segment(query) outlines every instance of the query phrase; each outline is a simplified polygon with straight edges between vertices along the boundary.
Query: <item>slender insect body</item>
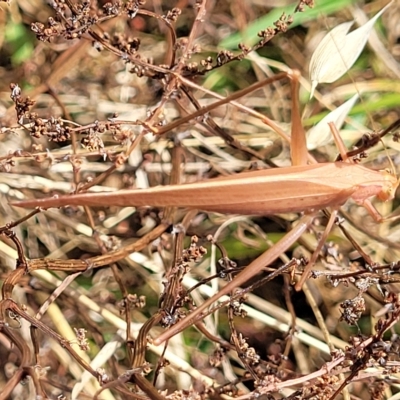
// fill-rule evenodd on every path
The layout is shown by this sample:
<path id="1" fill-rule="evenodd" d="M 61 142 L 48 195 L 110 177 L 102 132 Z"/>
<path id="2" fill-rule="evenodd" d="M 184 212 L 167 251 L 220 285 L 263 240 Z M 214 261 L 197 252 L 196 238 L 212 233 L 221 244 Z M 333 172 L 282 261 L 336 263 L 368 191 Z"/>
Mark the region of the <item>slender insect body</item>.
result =
<path id="1" fill-rule="evenodd" d="M 235 175 L 182 185 L 163 186 L 140 190 L 124 190 L 108 193 L 89 193 L 24 201 L 13 204 L 24 207 L 56 207 L 70 205 L 102 206 L 106 204 L 118 206 L 153 206 L 160 207 L 175 206 L 193 208 L 213 212 L 262 215 L 290 212 L 312 211 L 326 207 L 343 205 L 349 197 L 360 203 L 373 196 L 377 196 L 384 201 L 392 197 L 398 183 L 395 177 L 385 172 L 376 171 L 357 165 L 341 162 L 336 162 L 247 172 Z"/>

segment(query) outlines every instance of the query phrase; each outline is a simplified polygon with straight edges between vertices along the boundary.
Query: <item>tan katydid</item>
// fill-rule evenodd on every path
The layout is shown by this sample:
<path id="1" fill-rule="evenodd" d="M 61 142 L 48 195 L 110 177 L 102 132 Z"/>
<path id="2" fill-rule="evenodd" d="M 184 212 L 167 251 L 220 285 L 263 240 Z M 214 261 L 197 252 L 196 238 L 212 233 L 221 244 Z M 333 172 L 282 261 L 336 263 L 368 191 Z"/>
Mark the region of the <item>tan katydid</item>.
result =
<path id="1" fill-rule="evenodd" d="M 39 207 L 45 208 L 72 205 L 102 206 L 106 204 L 118 206 L 154 206 L 161 207 L 174 206 L 196 208 L 207 211 L 253 215 L 269 215 L 288 212 L 308 212 L 331 206 L 340 206 L 350 198 L 363 205 L 369 197 L 375 196 L 384 201 L 392 198 L 398 182 L 395 176 L 385 171 L 376 171 L 351 162 L 346 155 L 346 149 L 337 131 L 332 126 L 331 130 L 344 162 L 318 163 L 307 152 L 305 132 L 302 126 L 297 97 L 299 75 L 298 71 L 290 71 L 262 81 L 186 116 L 161 128 L 152 128 L 155 134 L 162 134 L 169 131 L 178 125 L 187 122 L 216 108 L 255 90 L 268 83 L 287 77 L 291 78 L 292 88 L 292 130 L 290 139 L 279 127 L 266 117 L 253 112 L 285 139 L 291 141 L 291 150 L 292 166 L 272 169 L 245 172 L 225 177 L 221 177 L 199 182 L 180 185 L 159 186 L 147 189 L 125 190 L 103 193 L 83 193 L 14 202 L 13 205 L 26 208 Z M 376 221 L 380 221 L 380 215 L 369 206 L 368 209 Z"/>
<path id="2" fill-rule="evenodd" d="M 392 198 L 398 183 L 396 178 L 388 172 L 375 171 L 359 165 L 342 162 L 333 162 L 246 172 L 227 177 L 222 177 L 188 184 L 154 187 L 149 189 L 125 190 L 103 193 L 86 193 L 21 201 L 12 204 L 21 207 L 40 207 L 45 208 L 72 205 L 101 206 L 107 205 L 120 206 L 152 206 L 161 207 L 174 206 L 194 208 L 206 211 L 252 215 L 269 215 L 288 212 L 310 212 L 328 207 L 336 207 L 342 205 L 350 198 L 363 205 L 368 198 L 375 196 L 384 201 Z M 374 219 L 379 220 L 378 214 L 372 213 Z"/>
<path id="3" fill-rule="evenodd" d="M 288 74 L 292 82 L 292 126 L 291 145 L 293 166 L 267 170 L 247 172 L 227 177 L 218 178 L 196 183 L 158 187 L 142 190 L 126 190 L 109 193 L 86 193 L 17 202 L 12 204 L 22 207 L 40 207 L 44 208 L 71 205 L 100 206 L 108 205 L 125 206 L 157 206 L 161 207 L 174 206 L 194 208 L 212 212 L 267 215 L 288 212 L 306 212 L 297 225 L 277 243 L 250 264 L 229 283 L 185 318 L 154 340 L 154 344 L 160 344 L 208 314 L 207 309 L 221 297 L 228 294 L 254 276 L 288 249 L 310 226 L 314 217 L 313 212 L 328 207 L 337 209 L 350 198 L 360 204 L 365 205 L 376 221 L 382 219 L 369 201 L 370 197 L 375 196 L 384 201 L 393 198 L 398 182 L 395 176 L 385 171 L 375 171 L 354 163 L 346 157 L 346 149 L 332 123 L 331 130 L 344 162 L 323 163 L 307 165 L 308 156 L 304 131 L 302 127 L 297 99 L 298 73 L 292 72 Z M 228 101 L 223 99 L 182 119 L 188 121 Z M 298 290 L 308 275 L 310 268 L 317 258 L 323 240 L 322 240 L 297 286 Z M 334 212 L 325 231 L 328 232 L 334 221 Z M 173 123 L 162 128 L 160 133 L 172 128 Z M 241 91 L 235 98 L 242 96 L 244 91 Z M 250 89 L 262 86 L 258 83 Z"/>

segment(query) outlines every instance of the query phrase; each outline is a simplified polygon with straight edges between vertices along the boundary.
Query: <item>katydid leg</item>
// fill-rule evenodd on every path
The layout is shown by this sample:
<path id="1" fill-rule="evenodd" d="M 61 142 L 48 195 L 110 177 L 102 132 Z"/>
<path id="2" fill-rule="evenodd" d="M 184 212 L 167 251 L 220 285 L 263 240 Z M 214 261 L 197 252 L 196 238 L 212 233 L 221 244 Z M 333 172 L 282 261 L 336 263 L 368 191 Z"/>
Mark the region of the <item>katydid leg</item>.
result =
<path id="1" fill-rule="evenodd" d="M 222 296 L 227 295 L 256 275 L 261 272 L 262 269 L 270 264 L 275 260 L 304 234 L 310 226 L 314 218 L 314 215 L 304 215 L 300 220 L 298 224 L 279 241 L 250 264 L 230 282 L 217 293 L 202 304 L 195 310 L 170 328 L 153 341 L 153 344 L 159 345 L 182 331 L 186 328 L 194 324 L 208 315 L 207 309 L 215 302 L 219 300 Z"/>

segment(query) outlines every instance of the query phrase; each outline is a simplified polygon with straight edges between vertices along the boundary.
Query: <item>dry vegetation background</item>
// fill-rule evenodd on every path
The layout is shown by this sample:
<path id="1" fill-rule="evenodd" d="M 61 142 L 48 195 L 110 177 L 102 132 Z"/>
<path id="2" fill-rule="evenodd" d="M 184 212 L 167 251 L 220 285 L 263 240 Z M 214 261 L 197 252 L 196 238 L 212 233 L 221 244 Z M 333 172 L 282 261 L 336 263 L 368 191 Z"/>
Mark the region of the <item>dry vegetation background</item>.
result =
<path id="1" fill-rule="evenodd" d="M 301 272 L 293 267 L 269 280 L 269 273 L 295 257 L 309 257 L 327 220 L 322 212 L 309 232 L 248 285 L 265 278 L 265 285 L 251 287 L 242 306 L 243 296 L 169 340 L 167 348 L 153 346 L 150 341 L 196 306 L 283 236 L 299 216 L 293 213 L 257 218 L 172 209 L 102 206 L 27 211 L 10 205 L 11 201 L 91 190 L 98 192 L 201 180 L 257 168 L 289 165 L 289 145 L 259 119 L 229 103 L 187 122 L 180 118 L 216 101 L 215 93 L 225 97 L 290 67 L 301 71 L 300 97 L 306 129 L 359 90 L 362 99 L 348 117 L 342 134 L 349 146 L 366 144 L 359 141 L 366 132 L 380 132 L 398 120 L 400 97 L 400 5 L 397 0 L 376 24 L 376 34 L 350 73 L 334 84 L 322 85 L 310 102 L 307 63 L 324 30 L 354 18 L 360 21 L 377 13 L 387 3 L 379 0 L 369 2 L 316 0 L 314 8 L 295 13 L 296 4 L 289 1 L 160 1 L 41 1 L 14 0 L 0 4 L 0 240 L 0 279 L 3 283 L 0 310 L 0 399 L 66 398 L 93 399 L 250 399 L 254 398 L 333 399 L 397 398 L 400 389 L 398 319 L 400 315 L 398 276 L 400 255 L 398 223 L 375 224 L 362 208 L 350 202 L 342 209 L 343 225 L 332 231 L 315 268 L 320 271 L 297 294 L 291 284 Z M 241 104 L 270 117 L 288 132 L 291 119 L 290 85 L 286 78 L 237 99 Z M 395 129 L 360 157 L 370 168 L 383 169 L 400 163 Z M 333 144 L 312 151 L 318 161 L 334 160 L 338 151 Z M 395 201 L 378 205 L 383 215 L 388 215 L 399 203 Z M 285 9 L 294 21 L 289 28 L 286 17 L 279 19 Z"/>

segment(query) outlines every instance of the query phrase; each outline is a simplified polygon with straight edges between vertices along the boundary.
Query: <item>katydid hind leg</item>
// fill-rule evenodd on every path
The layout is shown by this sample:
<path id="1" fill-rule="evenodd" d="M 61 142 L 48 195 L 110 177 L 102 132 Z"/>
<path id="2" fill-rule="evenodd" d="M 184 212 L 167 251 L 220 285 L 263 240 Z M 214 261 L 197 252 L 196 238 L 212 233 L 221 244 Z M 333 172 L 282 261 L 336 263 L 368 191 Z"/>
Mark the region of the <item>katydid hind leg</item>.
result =
<path id="1" fill-rule="evenodd" d="M 309 156 L 307 148 L 305 131 L 303 127 L 300 113 L 299 98 L 298 100 L 299 92 L 299 71 L 291 71 L 291 74 L 289 75 L 291 82 L 292 113 L 291 134 L 291 160 L 293 166 L 306 165 Z"/>
<path id="2" fill-rule="evenodd" d="M 302 217 L 297 225 L 274 245 L 266 251 L 249 265 L 230 282 L 217 293 L 199 306 L 199 307 L 159 336 L 158 338 L 154 339 L 153 344 L 158 346 L 186 328 L 204 318 L 210 313 L 206 310 L 223 296 L 228 294 L 245 283 L 260 272 L 264 268 L 273 262 L 305 233 L 310 226 L 315 216 L 311 214 Z"/>

